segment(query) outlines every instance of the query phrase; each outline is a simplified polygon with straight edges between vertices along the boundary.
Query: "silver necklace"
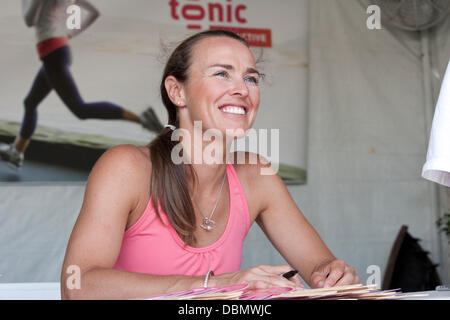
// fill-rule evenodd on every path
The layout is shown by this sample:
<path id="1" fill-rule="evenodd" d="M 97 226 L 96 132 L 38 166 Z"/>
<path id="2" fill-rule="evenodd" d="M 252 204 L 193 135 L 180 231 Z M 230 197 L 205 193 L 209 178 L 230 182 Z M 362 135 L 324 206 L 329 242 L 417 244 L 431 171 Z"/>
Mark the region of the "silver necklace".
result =
<path id="1" fill-rule="evenodd" d="M 226 170 L 225 172 L 217 199 L 215 204 L 211 212 L 209 217 L 206 217 L 202 212 L 199 206 L 195 200 L 194 198 L 193 200 L 203 217 L 202 224 L 201 222 L 200 227 L 208 231 L 212 230 L 216 227 L 216 223 L 212 218 L 220 198 L 222 191 L 226 175 Z"/>

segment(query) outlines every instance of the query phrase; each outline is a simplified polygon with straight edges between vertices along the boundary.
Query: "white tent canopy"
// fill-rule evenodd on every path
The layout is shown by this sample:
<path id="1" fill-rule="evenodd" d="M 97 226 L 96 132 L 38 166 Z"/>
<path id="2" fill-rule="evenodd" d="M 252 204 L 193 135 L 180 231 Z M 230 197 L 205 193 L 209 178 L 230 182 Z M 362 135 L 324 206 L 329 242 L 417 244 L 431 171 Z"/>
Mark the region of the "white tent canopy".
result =
<path id="1" fill-rule="evenodd" d="M 380 30 L 369 30 L 366 25 L 367 12 L 359 0 L 295 0 L 301 9 L 293 19 L 300 19 L 308 29 L 303 44 L 307 54 L 304 61 L 307 68 L 304 85 L 298 92 L 305 92 L 306 119 L 298 119 L 294 113 L 286 127 L 306 123 L 306 137 L 300 137 L 306 144 L 307 184 L 288 188 L 298 206 L 316 229 L 334 254 L 354 266 L 363 283 L 367 280 L 369 266 L 379 266 L 383 274 L 396 234 L 402 225 L 408 225 L 410 234 L 422 240 L 421 245 L 430 252 L 431 260 L 440 264 L 439 271 L 444 282 L 450 282 L 449 252 L 446 239 L 440 238 L 435 225 L 436 217 L 450 207 L 448 189 L 438 188 L 441 199 L 438 207 L 433 183 L 420 176 L 426 157 L 429 138 L 424 107 L 423 73 L 420 58 L 420 38 L 416 32 Z M 2 183 L 0 187 L 0 246 L 0 282 L 58 282 L 67 241 L 81 206 L 84 189 L 84 183 Z M 436 100 L 450 54 L 450 18 L 430 30 L 433 93 Z M 258 264 L 285 264 L 284 260 L 274 249 L 257 226 L 253 226 L 245 242 L 242 268 Z M 0 42 L 4 43 L 0 56 L 11 55 L 11 45 L 19 41 L 2 29 L 15 24 L 20 12 L 15 0 L 0 3 Z M 74 49 L 79 49 L 80 68 L 85 68 L 90 55 L 84 46 L 93 44 L 88 36 L 84 42 L 73 43 Z M 22 84 L 13 92 L 3 92 L 2 98 L 20 101 L 28 88 L 27 84 Z M 37 68 L 31 70 L 14 60 L 16 73 L 26 73 L 30 79 Z M 118 10 L 113 17 L 125 24 L 132 20 Z M 134 63 L 149 64 L 146 57 L 138 55 Z M 145 86 L 137 90 L 128 82 L 127 89 L 143 94 Z M 100 9 L 109 5 L 112 1 L 97 1 Z M 12 108 L 1 100 L 1 109 Z M 277 81 L 283 81 L 283 75 L 277 75 Z M 22 114 L 15 111 L 10 114 Z"/>

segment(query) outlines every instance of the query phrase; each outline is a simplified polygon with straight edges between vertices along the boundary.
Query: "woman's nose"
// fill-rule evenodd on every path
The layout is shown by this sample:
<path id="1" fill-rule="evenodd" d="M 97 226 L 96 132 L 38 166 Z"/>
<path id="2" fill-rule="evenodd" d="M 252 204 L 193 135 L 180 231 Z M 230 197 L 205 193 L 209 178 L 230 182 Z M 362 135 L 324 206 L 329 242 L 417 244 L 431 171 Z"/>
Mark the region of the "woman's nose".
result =
<path id="1" fill-rule="evenodd" d="M 235 79 L 233 82 L 231 90 L 231 95 L 247 96 L 249 92 L 247 85 L 244 79 Z"/>

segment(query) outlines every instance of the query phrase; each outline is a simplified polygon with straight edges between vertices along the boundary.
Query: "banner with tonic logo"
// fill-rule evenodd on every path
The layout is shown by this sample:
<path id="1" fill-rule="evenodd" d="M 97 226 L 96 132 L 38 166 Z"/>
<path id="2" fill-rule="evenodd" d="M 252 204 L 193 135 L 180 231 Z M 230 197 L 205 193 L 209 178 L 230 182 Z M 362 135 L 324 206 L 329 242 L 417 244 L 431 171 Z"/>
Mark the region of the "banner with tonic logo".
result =
<path id="1" fill-rule="evenodd" d="M 36 26 L 27 26 L 22 5 L 33 4 L 32 0 L 26 1 L 4 0 L 0 5 L 0 41 L 2 48 L 0 59 L 3 71 L 0 75 L 0 144 L 9 145 L 18 140 L 19 134 L 30 135 L 22 159 L 12 158 L 11 170 L 3 160 L 0 167 L 0 181 L 84 181 L 96 160 L 107 149 L 117 144 L 128 143 L 145 146 L 156 134 L 160 126 L 167 123 L 166 111 L 161 101 L 159 90 L 162 72 L 166 59 L 177 44 L 191 34 L 204 30 L 221 29 L 233 31 L 247 40 L 257 60 L 257 69 L 266 75 L 260 84 L 261 102 L 253 130 L 245 139 L 240 139 L 234 149 L 252 151 L 266 156 L 286 183 L 306 183 L 307 134 L 308 1 L 288 0 L 281 1 L 261 0 L 130 0 L 103 0 L 89 1 L 92 7 L 82 5 L 76 1 L 45 1 L 46 5 L 39 13 L 40 24 L 52 27 L 39 31 Z M 49 60 L 50 67 L 58 63 L 65 63 L 71 79 L 69 88 L 59 88 L 59 84 L 67 80 L 66 75 L 56 77 L 56 88 L 46 87 L 44 60 Z M 118 120 L 114 112 L 115 105 L 125 109 L 131 114 L 147 121 L 144 126 L 137 120 Z M 106 107 L 107 113 L 93 117 L 79 107 L 84 104 L 98 104 Z M 65 32 L 69 37 L 67 43 L 41 41 L 47 32 L 54 32 L 56 38 Z M 41 59 L 42 52 L 65 45 L 70 49 L 61 51 L 61 56 Z M 63 11 L 50 8 L 51 3 L 66 7 Z M 15 157 L 9 153 L 5 157 Z M 61 29 L 61 20 L 65 29 Z"/>

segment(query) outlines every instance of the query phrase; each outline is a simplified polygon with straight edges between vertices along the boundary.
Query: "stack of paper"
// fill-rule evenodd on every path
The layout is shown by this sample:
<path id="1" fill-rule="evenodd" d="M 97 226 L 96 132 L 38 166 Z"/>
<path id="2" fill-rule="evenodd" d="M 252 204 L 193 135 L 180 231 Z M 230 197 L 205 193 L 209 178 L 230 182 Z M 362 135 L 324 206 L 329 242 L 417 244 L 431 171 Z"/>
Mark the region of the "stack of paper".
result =
<path id="1" fill-rule="evenodd" d="M 243 284 L 226 287 L 214 288 L 203 288 L 183 291 L 155 297 L 149 298 L 153 300 L 157 299 L 172 300 L 268 300 L 272 299 L 277 300 L 369 300 L 392 299 L 398 299 L 408 297 L 426 296 L 426 294 L 403 294 L 400 289 L 386 290 L 378 290 L 375 285 L 370 285 L 364 286 L 361 284 L 313 289 L 301 289 L 295 290 L 291 288 L 283 287 L 276 287 L 265 289 L 248 289 L 248 285 Z"/>
<path id="2" fill-rule="evenodd" d="M 148 298 L 148 300 L 237 300 L 242 295 L 244 291 L 249 286 L 246 284 L 241 284 L 239 285 L 230 286 L 224 287 L 201 288 L 172 293 L 160 296 Z"/>

